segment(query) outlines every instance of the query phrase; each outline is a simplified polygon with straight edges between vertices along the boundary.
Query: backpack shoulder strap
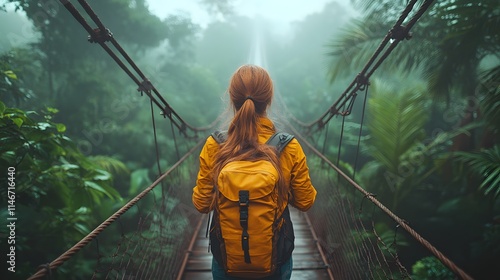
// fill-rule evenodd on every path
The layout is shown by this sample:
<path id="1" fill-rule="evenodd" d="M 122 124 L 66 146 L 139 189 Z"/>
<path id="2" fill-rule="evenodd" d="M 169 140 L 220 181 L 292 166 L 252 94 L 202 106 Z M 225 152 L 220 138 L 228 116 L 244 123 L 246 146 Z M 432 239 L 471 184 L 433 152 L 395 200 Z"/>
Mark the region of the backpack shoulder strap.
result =
<path id="1" fill-rule="evenodd" d="M 218 144 L 224 143 L 226 141 L 227 135 L 227 131 L 223 131 L 217 130 L 218 131 L 214 131 L 211 135 L 215 140 Z"/>
<path id="2" fill-rule="evenodd" d="M 266 144 L 276 147 L 280 154 L 285 147 L 294 137 L 293 135 L 283 132 L 276 132 L 267 140 Z M 215 140 L 216 142 L 220 144 L 225 142 L 227 137 L 227 131 L 223 131 L 217 130 L 218 131 L 214 131 L 211 135 Z"/>
<path id="3" fill-rule="evenodd" d="M 267 141 L 266 144 L 276 147 L 279 153 L 283 152 L 282 151 L 285 147 L 294 137 L 293 135 L 283 132 L 277 132 L 271 136 Z"/>

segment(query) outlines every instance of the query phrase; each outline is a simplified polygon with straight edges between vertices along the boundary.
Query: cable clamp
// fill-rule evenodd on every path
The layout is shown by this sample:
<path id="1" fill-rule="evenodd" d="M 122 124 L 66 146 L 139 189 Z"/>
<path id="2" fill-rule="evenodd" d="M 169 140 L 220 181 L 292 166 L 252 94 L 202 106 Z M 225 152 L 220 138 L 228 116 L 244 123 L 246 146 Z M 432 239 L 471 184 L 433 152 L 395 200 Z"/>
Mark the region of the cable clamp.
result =
<path id="1" fill-rule="evenodd" d="M 364 74 L 360 73 L 356 76 L 356 82 L 359 86 L 359 89 L 357 89 L 362 91 L 366 89 L 366 86 L 369 86 L 370 84 L 369 80 Z"/>
<path id="2" fill-rule="evenodd" d="M 319 130 L 322 130 L 324 128 L 325 124 L 325 122 L 321 119 L 322 120 L 318 120 L 317 125 Z"/>
<path id="3" fill-rule="evenodd" d="M 363 203 L 365 199 L 375 198 L 378 195 L 374 193 L 367 193 L 362 199 L 360 204 L 359 213 L 361 213 L 363 209 Z"/>
<path id="4" fill-rule="evenodd" d="M 338 109 L 333 106 L 332 105 L 329 109 L 329 112 L 331 116 L 337 115 L 339 113 Z"/>
<path id="5" fill-rule="evenodd" d="M 405 39 L 408 40 L 412 38 L 412 33 L 407 30 L 405 26 L 399 25 L 398 26 L 394 26 L 389 32 L 390 38 L 392 39 L 401 41 Z"/>
<path id="6" fill-rule="evenodd" d="M 103 43 L 109 41 L 113 36 L 112 32 L 108 29 L 107 28 L 103 31 L 99 28 L 95 28 L 97 29 L 93 29 L 93 34 L 92 34 L 88 36 L 88 41 L 91 43 Z"/>
<path id="7" fill-rule="evenodd" d="M 144 92 L 151 92 L 151 91 L 153 88 L 153 86 L 149 79 L 146 79 L 142 81 L 137 90 L 137 91 L 141 92 L 141 96 L 142 96 Z"/>
<path id="8" fill-rule="evenodd" d="M 172 110 L 170 106 L 167 105 L 162 109 L 161 114 L 165 119 L 168 115 L 169 118 L 171 118 Z"/>

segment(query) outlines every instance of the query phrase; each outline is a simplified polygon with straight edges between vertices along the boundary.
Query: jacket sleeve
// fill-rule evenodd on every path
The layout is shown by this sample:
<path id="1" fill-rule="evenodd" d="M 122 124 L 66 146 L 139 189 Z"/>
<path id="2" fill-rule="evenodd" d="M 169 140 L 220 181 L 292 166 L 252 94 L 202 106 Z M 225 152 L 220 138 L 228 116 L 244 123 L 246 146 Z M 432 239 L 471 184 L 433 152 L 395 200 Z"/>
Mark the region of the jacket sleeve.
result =
<path id="1" fill-rule="evenodd" d="M 290 190 L 291 194 L 290 201 L 291 205 L 297 208 L 302 211 L 306 211 L 311 208 L 314 203 L 316 197 L 317 191 L 312 185 L 309 173 L 309 169 L 306 161 L 306 157 L 303 151 L 301 146 L 297 143 L 297 144 L 291 172 Z"/>
<path id="2" fill-rule="evenodd" d="M 199 160 L 199 170 L 197 178 L 196 185 L 193 190 L 192 200 L 193 204 L 198 211 L 202 213 L 208 213 L 210 210 L 210 205 L 212 201 L 213 189 L 213 182 L 211 172 L 213 164 L 213 147 L 215 143 L 213 139 L 209 137 L 206 142 L 200 153 Z"/>

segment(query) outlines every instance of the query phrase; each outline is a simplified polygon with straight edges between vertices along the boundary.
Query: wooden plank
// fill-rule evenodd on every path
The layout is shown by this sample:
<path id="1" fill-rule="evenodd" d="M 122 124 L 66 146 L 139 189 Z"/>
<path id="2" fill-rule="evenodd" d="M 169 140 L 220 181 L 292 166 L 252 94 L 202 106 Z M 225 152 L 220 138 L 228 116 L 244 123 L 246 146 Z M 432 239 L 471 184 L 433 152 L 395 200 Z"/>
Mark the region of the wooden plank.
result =
<path id="1" fill-rule="evenodd" d="M 292 255 L 293 261 L 293 267 L 292 280 L 315 279 L 321 280 L 324 279 L 330 279 L 327 270 L 315 243 L 312 236 L 311 231 L 303 214 L 295 208 L 290 208 L 291 217 L 294 227 L 295 237 L 295 248 Z M 211 270 L 212 255 L 208 251 L 208 238 L 205 238 L 208 215 L 205 215 L 201 228 L 197 234 L 197 238 L 188 260 L 182 279 L 189 280 L 201 280 L 212 279 Z"/>

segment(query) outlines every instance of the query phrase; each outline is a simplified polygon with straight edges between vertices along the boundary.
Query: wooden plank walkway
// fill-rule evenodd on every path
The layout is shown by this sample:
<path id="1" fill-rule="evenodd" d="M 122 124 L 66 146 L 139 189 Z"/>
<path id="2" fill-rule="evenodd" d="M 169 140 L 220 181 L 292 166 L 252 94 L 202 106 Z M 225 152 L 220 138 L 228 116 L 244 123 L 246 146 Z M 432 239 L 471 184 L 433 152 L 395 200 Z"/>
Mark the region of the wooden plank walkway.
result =
<path id="1" fill-rule="evenodd" d="M 305 215 L 293 207 L 290 206 L 291 218 L 294 225 L 295 237 L 295 248 L 293 252 L 293 265 L 292 280 L 315 279 L 319 280 L 326 279 L 331 279 L 313 237 L 311 230 L 308 225 Z M 194 241 L 193 248 L 189 257 L 183 273 L 180 279 L 191 280 L 203 280 L 212 279 L 211 270 L 212 255 L 208 251 L 208 240 L 205 236 L 208 215 L 205 216 L 198 231 L 196 240 Z"/>

